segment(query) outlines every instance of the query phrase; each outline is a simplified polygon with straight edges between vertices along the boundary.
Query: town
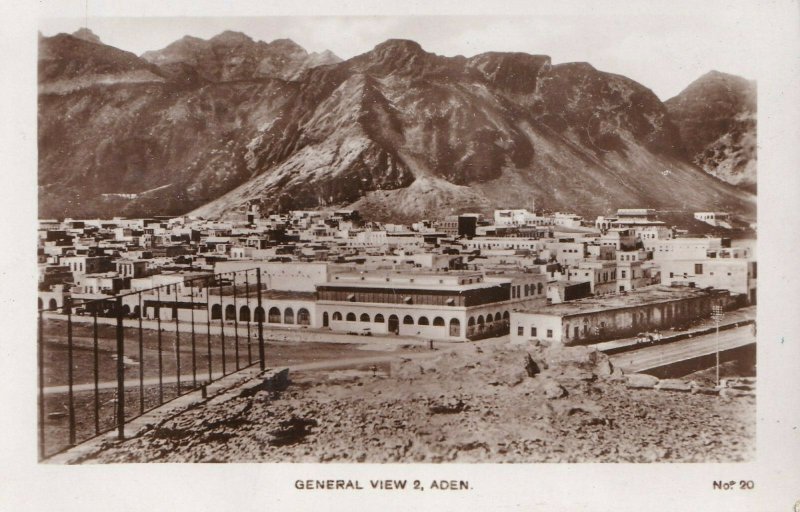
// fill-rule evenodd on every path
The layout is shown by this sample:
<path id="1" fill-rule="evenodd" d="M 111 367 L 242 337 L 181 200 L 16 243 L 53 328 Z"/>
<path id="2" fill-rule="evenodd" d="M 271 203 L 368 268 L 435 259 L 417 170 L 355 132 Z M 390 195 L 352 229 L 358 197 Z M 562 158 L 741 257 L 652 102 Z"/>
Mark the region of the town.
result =
<path id="1" fill-rule="evenodd" d="M 78 304 L 138 291 L 161 290 L 141 303 L 127 295 L 123 307 L 127 318 L 255 323 L 261 319 L 267 327 L 319 329 L 367 335 L 390 334 L 436 340 L 465 341 L 509 334 L 513 343 L 541 339 L 568 344 L 584 344 L 666 329 L 709 315 L 713 304 L 729 309 L 756 304 L 757 271 L 754 240 L 695 235 L 660 220 L 653 209 L 618 209 L 616 215 L 587 220 L 570 213 L 537 214 L 526 209 L 495 210 L 493 217 L 467 213 L 434 221 L 423 220 L 409 226 L 363 221 L 355 210 L 298 211 L 261 217 L 254 205 L 237 221 L 216 221 L 184 217 L 96 220 L 41 220 L 39 231 L 39 309 L 61 314 L 66 302 Z M 231 273 L 234 293 L 194 284 L 206 276 Z M 724 213 L 696 212 L 693 219 L 716 228 L 732 229 Z M 263 304 L 256 301 L 255 276 L 236 278 L 237 272 L 260 268 Z M 89 313 L 78 305 L 72 313 L 78 316 Z"/>

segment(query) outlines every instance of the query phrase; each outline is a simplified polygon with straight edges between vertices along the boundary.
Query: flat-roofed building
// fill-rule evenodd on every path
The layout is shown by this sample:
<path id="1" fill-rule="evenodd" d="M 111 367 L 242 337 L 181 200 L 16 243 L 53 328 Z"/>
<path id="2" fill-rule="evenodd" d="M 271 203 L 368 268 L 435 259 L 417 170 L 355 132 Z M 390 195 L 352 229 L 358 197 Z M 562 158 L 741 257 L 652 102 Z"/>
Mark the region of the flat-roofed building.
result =
<path id="1" fill-rule="evenodd" d="M 730 301 L 729 293 L 725 290 L 702 289 L 687 287 L 655 286 L 613 296 L 600 298 L 593 297 L 536 308 L 511 311 L 511 343 L 524 343 L 534 340 L 543 340 L 571 345 L 597 342 L 612 339 L 634 336 L 640 332 L 665 329 L 701 318 L 709 318 L 714 305 L 727 306 Z"/>
<path id="2" fill-rule="evenodd" d="M 364 272 L 360 273 L 343 273 L 334 275 L 328 283 L 318 286 L 317 312 L 320 325 L 336 331 L 355 332 L 393 333 L 434 339 L 467 340 L 507 332 L 512 278 L 485 278 L 482 272 Z"/>
<path id="3" fill-rule="evenodd" d="M 743 259 L 723 258 L 706 258 L 694 260 L 674 260 L 661 262 L 661 284 L 668 285 L 673 284 L 684 284 L 703 288 L 710 287 L 727 290 L 733 294 L 740 294 L 746 296 L 746 301 L 751 304 L 756 304 L 757 286 L 757 262 Z"/>

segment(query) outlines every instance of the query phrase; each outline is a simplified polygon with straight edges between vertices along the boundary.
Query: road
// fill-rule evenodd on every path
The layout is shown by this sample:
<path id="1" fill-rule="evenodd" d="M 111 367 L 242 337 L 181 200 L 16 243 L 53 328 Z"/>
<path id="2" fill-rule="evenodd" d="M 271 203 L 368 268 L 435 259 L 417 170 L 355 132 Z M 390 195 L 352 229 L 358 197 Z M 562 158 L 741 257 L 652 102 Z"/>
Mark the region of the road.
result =
<path id="1" fill-rule="evenodd" d="M 648 347 L 610 356 L 611 363 L 628 373 L 639 372 L 668 364 L 715 353 L 716 349 L 716 334 L 708 334 L 675 342 L 665 345 Z M 750 325 L 719 332 L 719 350 L 724 351 L 753 343 L 757 340 L 753 335 Z"/>
<path id="2" fill-rule="evenodd" d="M 289 365 L 285 366 L 292 372 L 309 371 L 340 368 L 360 365 L 384 363 L 405 359 L 425 359 L 440 355 L 444 352 L 465 349 L 469 345 L 452 345 L 446 349 L 425 352 L 411 353 L 406 352 L 383 355 L 377 355 L 339 359 L 334 359 Z M 68 386 L 64 385 L 44 387 L 43 391 L 45 395 L 64 393 L 68 392 Z M 73 392 L 94 390 L 94 383 L 73 384 Z M 117 380 L 103 381 L 98 383 L 98 389 L 113 389 L 117 387 Z M 127 388 L 138 388 L 140 384 L 139 379 L 126 379 L 123 384 Z M 177 375 L 165 375 L 162 380 L 163 384 L 171 384 L 177 382 Z M 142 381 L 144 386 L 159 385 L 159 378 L 146 378 Z M 192 374 L 181 375 L 181 383 L 192 383 Z M 222 372 L 216 372 L 212 375 L 214 380 L 223 377 Z M 207 374 L 198 375 L 198 381 L 206 380 Z"/>

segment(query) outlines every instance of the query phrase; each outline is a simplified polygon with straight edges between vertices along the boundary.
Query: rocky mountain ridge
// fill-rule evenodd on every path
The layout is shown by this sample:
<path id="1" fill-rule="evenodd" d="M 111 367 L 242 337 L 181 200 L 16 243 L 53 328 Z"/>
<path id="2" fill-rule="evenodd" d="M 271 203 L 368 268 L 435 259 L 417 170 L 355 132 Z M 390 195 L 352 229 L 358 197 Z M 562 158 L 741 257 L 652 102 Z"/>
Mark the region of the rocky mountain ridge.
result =
<path id="1" fill-rule="evenodd" d="M 646 206 L 668 209 L 723 209 L 752 216 L 754 197 L 702 172 L 689 161 L 687 148 L 665 105 L 648 89 L 625 77 L 599 71 L 586 63 L 552 64 L 550 57 L 520 53 L 486 53 L 468 58 L 433 55 L 413 41 L 388 40 L 366 53 L 342 62 L 323 56 L 321 65 L 309 65 L 317 59 L 286 39 L 258 44 L 242 34 L 224 33 L 208 41 L 186 38 L 142 57 L 63 34 L 40 40 L 39 164 L 41 216 L 184 214 L 220 217 L 240 215 L 244 206 L 254 201 L 267 211 L 353 205 L 375 220 L 433 218 L 464 210 L 535 204 L 545 208 L 600 213 L 624 206 Z M 79 86 L 53 88 L 53 82 L 81 79 Z M 143 193 L 131 200 L 109 195 L 120 193 Z M 102 75 L 114 80 L 91 80 Z"/>
<path id="2" fill-rule="evenodd" d="M 696 80 L 675 97 L 667 100 L 665 104 L 680 133 L 692 162 L 711 174 L 725 181 L 755 192 L 757 177 L 757 138 L 756 134 L 757 106 L 757 96 L 756 83 L 740 77 L 712 70 Z"/>

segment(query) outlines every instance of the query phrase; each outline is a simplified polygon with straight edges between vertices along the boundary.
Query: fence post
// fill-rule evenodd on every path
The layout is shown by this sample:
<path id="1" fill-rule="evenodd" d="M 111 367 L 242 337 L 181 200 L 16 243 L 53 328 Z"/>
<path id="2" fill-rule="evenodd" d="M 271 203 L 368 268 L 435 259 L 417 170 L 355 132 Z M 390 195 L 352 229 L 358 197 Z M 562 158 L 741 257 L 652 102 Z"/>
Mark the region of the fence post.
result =
<path id="1" fill-rule="evenodd" d="M 95 432 L 96 436 L 100 434 L 100 410 L 99 387 L 99 353 L 98 330 L 97 310 L 95 304 L 92 308 L 93 312 L 93 365 L 94 387 L 94 410 Z"/>
<path id="2" fill-rule="evenodd" d="M 259 348 L 260 368 L 262 371 L 266 369 L 265 362 L 265 351 L 263 333 L 263 322 L 266 315 L 262 305 L 261 280 L 261 269 L 260 266 L 257 270 L 257 302 L 258 308 L 262 313 L 258 318 L 258 332 Z"/>
<path id="3" fill-rule="evenodd" d="M 71 306 L 71 298 L 65 297 L 63 307 L 67 315 L 67 323 L 68 353 L 67 357 L 68 361 L 68 393 L 69 437 L 69 445 L 73 447 L 76 443 L 76 430 L 74 402 L 73 383 L 73 344 Z"/>
<path id="4" fill-rule="evenodd" d="M 38 433 L 39 441 L 39 459 L 42 460 L 45 458 L 45 416 L 44 381 L 44 349 L 43 326 L 43 311 L 40 310 L 38 314 L 38 349 L 37 353 L 38 361 L 38 374 L 39 400 L 38 409 L 39 429 Z"/>
<path id="5" fill-rule="evenodd" d="M 178 317 L 179 313 L 178 300 L 179 300 L 178 293 L 178 284 L 174 283 L 174 298 L 175 302 L 173 310 L 175 325 L 175 336 L 174 345 L 176 365 L 177 395 L 180 396 L 181 392 L 181 371 L 180 348 L 179 321 Z"/>
<path id="6" fill-rule="evenodd" d="M 220 328 L 222 363 L 222 374 L 223 376 L 227 375 L 226 368 L 226 358 L 225 341 L 224 322 L 225 310 L 223 296 L 222 272 L 216 275 L 217 276 L 220 299 Z"/>
<path id="7" fill-rule="evenodd" d="M 117 297 L 115 306 L 116 312 L 116 338 L 117 346 L 116 348 L 117 356 L 117 417 L 118 439 L 124 439 L 124 428 L 125 418 L 124 409 L 125 405 L 124 372 L 124 339 L 123 320 L 122 297 Z"/>

